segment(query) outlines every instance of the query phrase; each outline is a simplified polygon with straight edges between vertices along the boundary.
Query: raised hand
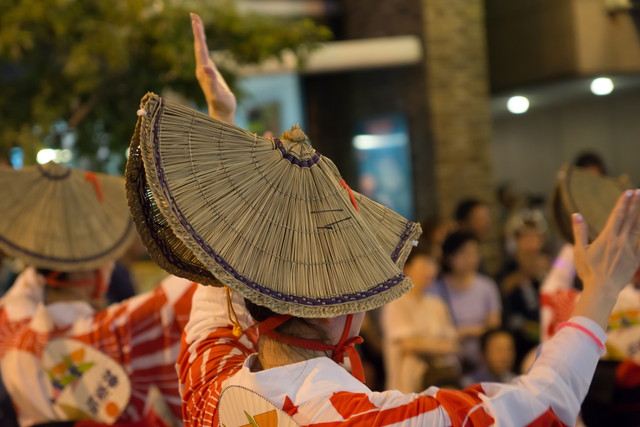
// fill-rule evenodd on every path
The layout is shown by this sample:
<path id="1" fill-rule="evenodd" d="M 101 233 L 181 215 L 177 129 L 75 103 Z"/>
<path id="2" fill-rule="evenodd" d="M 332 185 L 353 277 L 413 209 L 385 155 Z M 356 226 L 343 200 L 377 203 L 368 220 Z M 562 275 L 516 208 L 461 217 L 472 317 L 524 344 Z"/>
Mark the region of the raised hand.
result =
<path id="1" fill-rule="evenodd" d="M 584 284 L 585 289 L 582 296 L 575 309 L 574 315 L 588 316 L 605 327 L 611 310 L 621 289 L 628 284 L 640 266 L 640 190 L 628 190 L 620 196 L 611 214 L 605 227 L 593 243 L 588 243 L 587 224 L 579 214 L 574 214 L 572 219 L 575 243 L 574 253 L 577 272 Z"/>
<path id="2" fill-rule="evenodd" d="M 236 100 L 235 96 L 229 88 L 226 82 L 209 55 L 204 28 L 201 18 L 197 14 L 191 13 L 192 28 L 194 37 L 194 51 L 196 63 L 196 77 L 205 96 L 207 103 L 210 116 L 225 122 L 233 124 L 236 107 Z"/>

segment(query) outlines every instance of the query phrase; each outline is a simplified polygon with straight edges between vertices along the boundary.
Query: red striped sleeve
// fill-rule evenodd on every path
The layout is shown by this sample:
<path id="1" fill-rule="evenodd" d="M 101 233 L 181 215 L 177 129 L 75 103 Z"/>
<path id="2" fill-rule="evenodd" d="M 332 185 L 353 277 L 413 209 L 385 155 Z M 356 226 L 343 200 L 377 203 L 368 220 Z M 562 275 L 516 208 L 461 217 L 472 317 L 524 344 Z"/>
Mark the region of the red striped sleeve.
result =
<path id="1" fill-rule="evenodd" d="M 245 346 L 233 335 L 231 327 L 220 327 L 211 332 L 208 337 L 200 342 L 195 350 L 195 355 L 190 362 L 192 355 L 189 350 L 189 346 L 184 338 L 177 364 L 182 393 L 183 407 L 183 418 L 186 426 L 208 426 L 217 425 L 217 419 L 214 419 L 215 411 L 223 382 L 238 371 L 252 351 Z"/>

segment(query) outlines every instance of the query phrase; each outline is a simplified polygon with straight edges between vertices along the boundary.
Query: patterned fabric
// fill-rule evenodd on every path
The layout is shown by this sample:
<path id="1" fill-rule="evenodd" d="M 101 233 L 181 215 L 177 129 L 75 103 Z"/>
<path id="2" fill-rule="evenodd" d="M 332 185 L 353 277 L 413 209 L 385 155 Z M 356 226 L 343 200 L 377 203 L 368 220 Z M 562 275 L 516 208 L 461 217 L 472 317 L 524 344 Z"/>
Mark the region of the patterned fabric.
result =
<path id="1" fill-rule="evenodd" d="M 52 404 L 54 386 L 51 377 L 44 372 L 43 353 L 49 342 L 61 338 L 74 340 L 87 344 L 117 362 L 127 374 L 131 385 L 131 396 L 128 404 L 118 419 L 119 422 L 136 422 L 144 415 L 150 386 L 157 387 L 172 412 L 180 419 L 181 408 L 175 364 L 180 346 L 181 335 L 190 313 L 192 296 L 196 288 L 195 284 L 176 277 L 169 277 L 153 291 L 111 306 L 104 311 L 96 312 L 85 302 L 66 302 L 43 305 L 43 290 L 35 270 L 29 268 L 20 275 L 11 289 L 0 301 L 0 364 L 3 380 L 17 410 L 20 424 L 26 426 L 53 420 L 65 419 Z"/>
<path id="2" fill-rule="evenodd" d="M 220 393 L 226 386 L 237 385 L 256 392 L 293 417 L 298 424 L 317 427 L 361 425 L 380 426 L 393 425 L 464 426 L 565 426 L 574 425 L 582 400 L 586 393 L 599 356 L 599 350 L 591 338 L 574 328 L 565 328 L 540 349 L 538 357 L 529 374 L 517 378 L 510 384 L 481 383 L 460 391 L 444 390 L 432 387 L 419 394 L 403 394 L 397 391 L 373 392 L 333 361 L 324 357 L 262 371 L 252 372 L 257 363 L 255 326 L 240 297 L 232 295 L 233 306 L 245 333 L 240 339 L 233 336 L 222 289 L 200 286 L 195 294 L 191 317 L 186 328 L 178 365 L 182 396 L 185 426 L 200 427 L 217 426 L 217 404 Z M 571 320 L 586 328 L 604 341 L 607 337 L 600 327 L 589 319 L 577 317 Z"/>

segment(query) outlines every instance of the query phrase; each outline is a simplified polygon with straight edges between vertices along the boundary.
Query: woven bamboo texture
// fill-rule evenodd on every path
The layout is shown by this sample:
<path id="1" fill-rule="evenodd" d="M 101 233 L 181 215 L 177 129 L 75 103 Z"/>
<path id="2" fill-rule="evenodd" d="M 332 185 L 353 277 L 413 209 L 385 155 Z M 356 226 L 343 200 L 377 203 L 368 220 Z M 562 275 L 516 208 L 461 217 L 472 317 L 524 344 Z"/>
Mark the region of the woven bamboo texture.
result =
<path id="1" fill-rule="evenodd" d="M 95 269 L 121 256 L 128 247 L 135 234 L 135 229 L 128 213 L 124 187 L 124 180 L 120 177 L 69 169 L 53 162 L 42 166 L 27 167 L 21 170 L 0 169 L 0 209 L 3 213 L 3 219 L 0 223 L 0 249 L 8 255 L 22 260 L 26 263 L 37 267 L 69 272 Z"/>
<path id="2" fill-rule="evenodd" d="M 142 101 L 141 115 L 132 141 L 130 161 L 126 173 L 129 202 L 135 221 L 154 259 L 172 273 L 208 284 L 229 286 L 257 304 L 265 306 L 277 312 L 306 317 L 328 317 L 375 308 L 399 296 L 411 287 L 410 280 L 401 273 L 402 265 L 420 231 L 419 225 L 408 221 L 387 208 L 347 188 L 334 164 L 313 149 L 300 129 L 285 132 L 280 140 L 263 138 L 235 126 L 224 123 L 188 108 L 149 94 Z"/>

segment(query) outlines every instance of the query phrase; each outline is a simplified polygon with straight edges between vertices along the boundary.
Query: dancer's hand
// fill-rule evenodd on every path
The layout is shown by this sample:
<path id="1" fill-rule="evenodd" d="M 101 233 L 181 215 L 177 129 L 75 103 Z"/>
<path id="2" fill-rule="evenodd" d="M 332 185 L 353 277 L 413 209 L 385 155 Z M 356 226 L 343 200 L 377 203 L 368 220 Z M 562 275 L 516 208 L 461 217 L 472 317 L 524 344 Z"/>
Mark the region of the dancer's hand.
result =
<path id="1" fill-rule="evenodd" d="M 203 24 L 201 19 L 197 14 L 191 13 L 192 28 L 194 37 L 194 49 L 196 64 L 196 77 L 205 96 L 209 111 L 209 115 L 217 119 L 228 123 L 233 124 L 236 107 L 236 98 L 229 88 L 223 77 L 210 57 L 206 41 L 206 37 Z"/>
<path id="2" fill-rule="evenodd" d="M 605 328 L 608 322 L 608 318 L 619 293 L 625 285 L 629 283 L 640 264 L 640 190 L 634 191 L 630 190 L 621 195 L 609 218 L 605 227 L 593 243 L 588 243 L 587 224 L 579 214 L 574 214 L 572 219 L 575 243 L 574 253 L 577 272 L 584 284 L 584 291 L 574 310 L 574 315 L 589 317 Z"/>

